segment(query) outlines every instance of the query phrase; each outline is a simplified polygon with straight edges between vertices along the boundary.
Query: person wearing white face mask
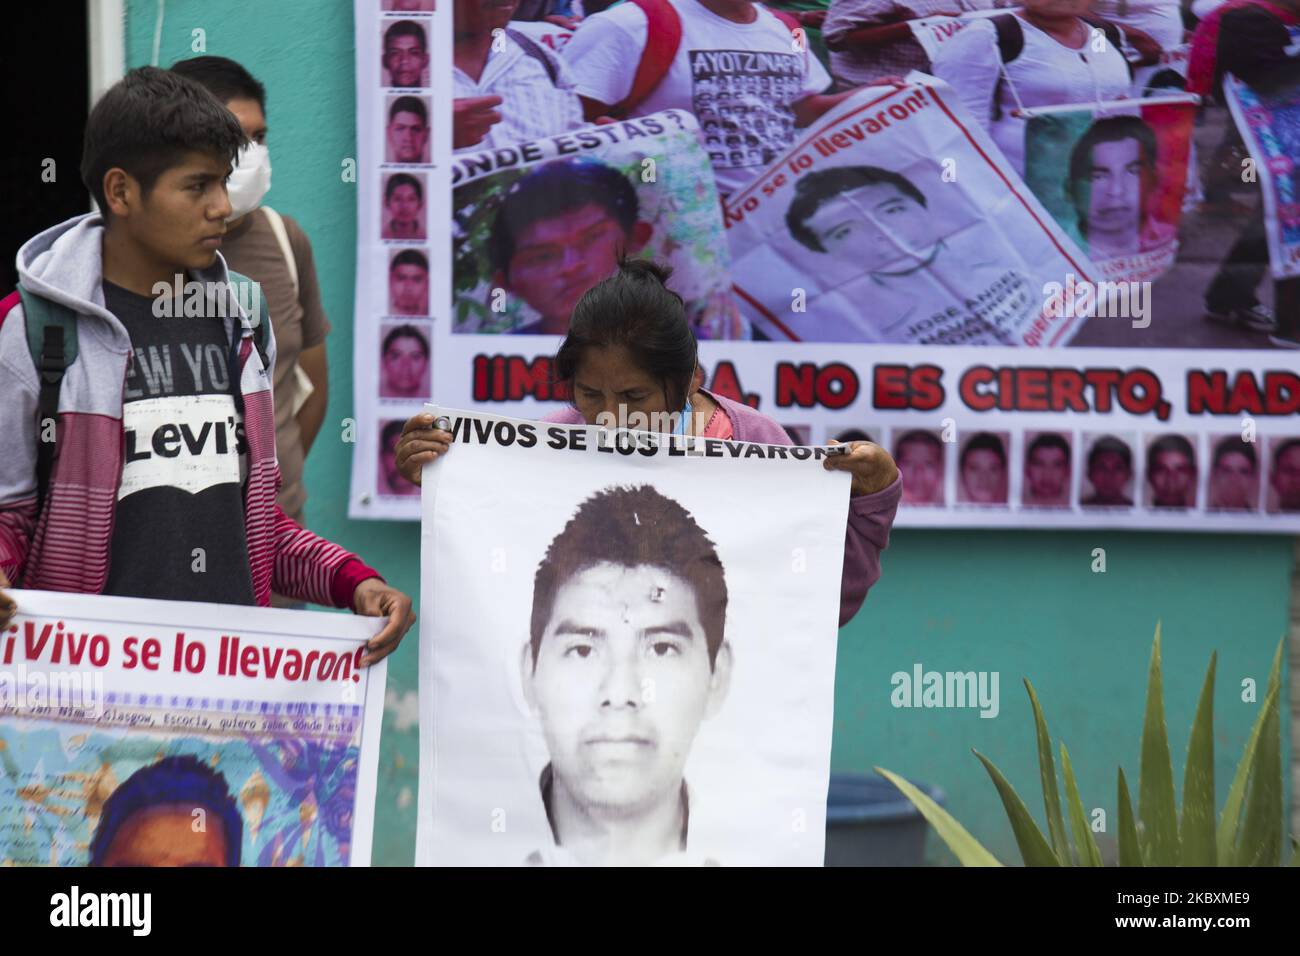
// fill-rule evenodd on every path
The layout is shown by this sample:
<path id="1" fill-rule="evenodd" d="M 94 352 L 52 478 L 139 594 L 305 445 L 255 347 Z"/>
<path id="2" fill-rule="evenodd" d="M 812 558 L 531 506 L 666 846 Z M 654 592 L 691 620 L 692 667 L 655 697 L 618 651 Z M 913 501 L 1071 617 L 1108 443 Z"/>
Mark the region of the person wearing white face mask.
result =
<path id="1" fill-rule="evenodd" d="M 226 186 L 232 209 L 221 251 L 229 267 L 257 281 L 263 289 L 277 347 L 274 387 L 277 453 L 283 478 L 278 502 L 286 513 L 301 525 L 306 494 L 302 481 L 304 460 L 323 422 L 329 390 L 325 338 L 331 328 L 323 309 L 310 242 L 296 221 L 260 204 L 271 184 L 271 162 L 266 143 L 265 88 L 239 64 L 224 57 L 204 56 L 178 62 L 170 69 L 206 87 L 235 115 L 250 143 L 242 149 Z"/>

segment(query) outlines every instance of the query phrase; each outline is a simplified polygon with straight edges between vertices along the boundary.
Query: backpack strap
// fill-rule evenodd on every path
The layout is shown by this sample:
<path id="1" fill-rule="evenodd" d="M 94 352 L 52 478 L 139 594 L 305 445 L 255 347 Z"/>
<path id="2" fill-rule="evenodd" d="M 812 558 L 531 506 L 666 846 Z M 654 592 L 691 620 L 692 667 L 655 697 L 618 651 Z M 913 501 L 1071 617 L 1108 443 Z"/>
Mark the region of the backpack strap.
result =
<path id="1" fill-rule="evenodd" d="M 625 118 L 663 81 L 670 69 L 682 39 L 682 24 L 679 16 L 669 0 L 631 0 L 647 17 L 647 33 L 646 42 L 627 97 L 611 109 L 610 114 L 617 119 Z"/>
<path id="2" fill-rule="evenodd" d="M 997 15 L 991 19 L 995 30 L 1001 62 L 1007 64 L 1018 58 L 1024 47 L 1024 37 L 1023 28 L 1018 17 L 1010 13 Z"/>
<path id="3" fill-rule="evenodd" d="M 57 423 L 59 397 L 65 372 L 76 360 L 78 353 L 77 316 L 73 310 L 64 305 L 39 296 L 24 288 L 20 282 L 18 290 L 23 305 L 29 351 L 32 356 L 39 380 L 37 419 L 37 452 L 36 473 L 37 515 L 41 512 L 51 479 L 56 451 L 57 429 L 53 440 L 45 441 L 43 435 L 47 421 Z"/>
<path id="4" fill-rule="evenodd" d="M 559 78 L 557 65 L 538 44 L 525 34 L 515 29 L 506 28 L 505 32 L 508 37 L 521 47 L 525 54 L 539 63 L 545 71 L 553 87 L 558 85 Z"/>
<path id="5" fill-rule="evenodd" d="M 286 229 L 283 218 L 279 213 L 269 206 L 262 206 L 261 208 L 276 239 L 278 244 L 293 286 L 295 299 L 299 298 L 300 294 L 299 281 L 296 259 Z"/>
<path id="6" fill-rule="evenodd" d="M 993 94 L 992 120 L 997 121 L 1002 117 L 1001 100 L 1002 87 L 1005 83 L 1005 65 L 1015 60 L 1023 50 L 1024 44 L 1023 26 L 1014 14 L 1006 13 L 991 18 L 995 32 L 997 45 L 1002 66 L 999 73 Z"/>
<path id="7" fill-rule="evenodd" d="M 1124 60 L 1131 79 L 1134 73 L 1134 65 L 1125 52 L 1128 46 L 1126 34 L 1121 26 L 1108 20 L 1082 17 L 1086 24 L 1094 28 L 1102 30 L 1109 44 L 1118 52 Z"/>
<path id="8" fill-rule="evenodd" d="M 261 294 L 260 287 L 255 281 L 242 274 L 228 269 L 228 279 L 231 285 L 246 285 L 251 289 L 255 289 L 258 294 L 251 297 L 256 301 L 252 317 L 254 343 L 265 366 L 267 357 L 265 348 L 267 317 L 265 306 L 265 297 Z"/>

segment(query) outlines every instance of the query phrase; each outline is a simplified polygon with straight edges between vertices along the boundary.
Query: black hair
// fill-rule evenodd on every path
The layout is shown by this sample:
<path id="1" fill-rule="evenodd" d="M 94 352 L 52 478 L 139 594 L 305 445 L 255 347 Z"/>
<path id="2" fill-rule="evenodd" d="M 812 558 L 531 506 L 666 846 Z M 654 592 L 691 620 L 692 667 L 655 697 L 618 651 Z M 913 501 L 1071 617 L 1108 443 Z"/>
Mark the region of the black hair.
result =
<path id="1" fill-rule="evenodd" d="M 427 110 L 423 102 L 418 96 L 404 95 L 395 99 L 389 110 L 389 122 L 391 123 L 398 112 L 408 112 L 417 115 L 422 123 L 428 125 L 428 117 Z"/>
<path id="2" fill-rule="evenodd" d="M 804 246 L 814 251 L 823 253 L 827 251 L 816 234 L 806 224 L 822 205 L 842 193 L 873 185 L 890 185 L 922 206 L 927 206 L 926 198 L 910 181 L 898 173 L 875 166 L 844 166 L 808 173 L 796 180 L 795 196 L 786 213 L 786 222 L 791 235 Z"/>
<path id="3" fill-rule="evenodd" d="M 1300 438 L 1290 438 L 1274 448 L 1272 452 L 1272 461 L 1274 468 L 1282 456 L 1293 449 L 1300 448 Z"/>
<path id="4" fill-rule="evenodd" d="M 400 419 L 388 422 L 381 431 L 380 447 L 382 451 L 386 450 L 390 442 L 395 438 L 400 438 L 406 423 Z"/>
<path id="5" fill-rule="evenodd" d="M 850 428 L 836 435 L 836 439 L 842 443 L 846 443 L 856 441 L 864 441 L 871 442 L 873 440 L 870 434 L 860 429 Z"/>
<path id="6" fill-rule="evenodd" d="M 179 61 L 171 66 L 171 70 L 196 82 L 208 89 L 223 105 L 235 99 L 252 99 L 265 111 L 266 92 L 265 86 L 254 78 L 242 65 L 231 59 L 219 56 L 207 55 Z"/>
<path id="7" fill-rule="evenodd" d="M 414 325 L 407 323 L 398 326 L 389 331 L 383 340 L 381 354 L 385 354 L 395 340 L 405 337 L 417 340 L 422 348 L 426 357 L 430 354 L 430 347 L 427 337 Z"/>
<path id="8" fill-rule="evenodd" d="M 177 804 L 205 809 L 220 822 L 225 837 L 226 865 L 232 867 L 240 866 L 243 826 L 242 819 L 223 775 L 192 755 L 178 755 L 164 758 L 135 772 L 108 797 L 102 808 L 99 823 L 90 844 L 89 866 L 101 866 L 121 826 L 135 813 L 160 805 Z"/>
<path id="9" fill-rule="evenodd" d="M 1138 142 L 1141 161 L 1147 173 L 1155 173 L 1158 149 L 1156 134 L 1150 125 L 1140 117 L 1124 115 L 1103 118 L 1095 121 L 1075 143 L 1070 155 L 1068 192 L 1077 205 L 1084 195 L 1079 184 L 1090 183 L 1093 151 L 1098 144 L 1132 139 Z M 1078 222 L 1080 231 L 1086 236 L 1088 228 L 1088 217 L 1081 215 Z"/>
<path id="10" fill-rule="evenodd" d="M 1123 115 L 1107 117 L 1094 121 L 1078 140 L 1071 151 L 1069 170 L 1071 180 L 1086 180 L 1090 178 L 1093 151 L 1096 145 L 1133 139 L 1138 142 L 1143 166 L 1152 171 L 1156 166 L 1158 147 L 1155 132 L 1147 122 L 1136 116 Z"/>
<path id="11" fill-rule="evenodd" d="M 427 273 L 429 268 L 427 257 L 419 251 L 414 249 L 406 249 L 394 256 L 389 265 L 390 274 L 398 267 L 404 265 L 414 265 L 423 269 Z"/>
<path id="12" fill-rule="evenodd" d="M 724 570 L 713 542 L 684 507 L 648 485 L 611 487 L 601 490 L 584 501 L 549 546 L 535 574 L 530 629 L 532 660 L 535 668 L 544 632 L 552 617 L 556 595 L 565 583 L 586 570 L 607 563 L 622 567 L 652 566 L 673 574 L 692 586 L 697 613 L 705 634 L 711 669 L 724 639 L 724 625 L 728 596 Z"/>
<path id="13" fill-rule="evenodd" d="M 1195 456 L 1193 446 L 1186 437 L 1179 435 L 1164 435 L 1152 443 L 1147 450 L 1146 462 L 1148 473 L 1154 471 L 1156 459 L 1159 454 L 1166 452 L 1174 452 L 1184 455 L 1190 463 L 1195 464 Z"/>
<path id="14" fill-rule="evenodd" d="M 402 185 L 409 185 L 414 188 L 418 199 L 423 203 L 423 189 L 418 179 L 410 174 L 398 172 L 390 176 L 385 187 L 385 203 L 390 201 L 396 188 Z"/>
<path id="15" fill-rule="evenodd" d="M 417 22 L 410 20 L 402 20 L 395 23 L 385 31 L 383 44 L 386 49 L 390 40 L 404 36 L 414 37 L 419 41 L 421 52 L 427 52 L 427 38 L 424 30 Z"/>
<path id="16" fill-rule="evenodd" d="M 636 260 L 620 257 L 616 273 L 587 290 L 575 306 L 567 333 L 555 356 L 556 377 L 572 391 L 575 376 L 588 348 L 625 347 L 636 366 L 655 378 L 664 391 L 668 412 L 683 410 L 697 365 L 698 343 L 688 321 L 682 297 L 666 287 L 673 270 L 667 265 L 648 260 Z"/>
<path id="17" fill-rule="evenodd" d="M 216 156 L 233 164 L 247 140 L 235 116 L 204 87 L 174 72 L 153 67 L 140 67 L 129 72 L 102 96 L 92 110 L 86 123 L 80 172 L 83 182 L 107 218 L 107 205 L 102 182 L 109 169 L 121 168 L 138 181 L 146 197 L 163 173 L 179 164 L 187 153 L 197 152 Z"/>
<path id="18" fill-rule="evenodd" d="M 1212 460 L 1212 467 L 1217 467 L 1223 458 L 1230 454 L 1236 453 L 1246 457 L 1252 468 L 1256 468 L 1258 464 L 1258 457 L 1254 443 L 1245 441 L 1238 436 L 1228 436 L 1220 441 L 1215 448 Z"/>
<path id="19" fill-rule="evenodd" d="M 1087 462 L 1087 468 L 1090 472 L 1102 454 L 1113 453 L 1121 457 L 1126 468 L 1132 471 L 1132 453 L 1128 444 L 1113 436 L 1107 435 L 1097 440 L 1089 451 Z"/>
<path id="20" fill-rule="evenodd" d="M 939 437 L 928 431 L 914 429 L 905 433 L 894 442 L 894 456 L 901 457 L 903 445 L 910 443 L 922 443 L 932 446 L 942 454 L 943 444 Z"/>
<path id="21" fill-rule="evenodd" d="M 537 167 L 515 182 L 497 210 L 487 245 L 488 256 L 493 269 L 509 277 L 509 264 L 514 255 L 517 237 L 536 222 L 570 213 L 593 203 L 604 209 L 619 225 L 626 235 L 630 235 L 637 220 L 639 204 L 635 189 L 627 177 L 616 169 L 594 159 L 567 159 L 550 162 Z"/>
<path id="22" fill-rule="evenodd" d="M 1007 462 L 1006 450 L 1002 439 L 993 433 L 985 432 L 978 432 L 965 445 L 959 457 L 959 469 L 964 469 L 969 455 L 975 451 L 986 450 L 994 452 L 1001 464 L 1005 469 Z"/>
<path id="23" fill-rule="evenodd" d="M 1029 461 L 1038 450 L 1048 448 L 1055 448 L 1061 450 L 1064 454 L 1067 462 L 1071 459 L 1071 447 L 1062 434 L 1046 432 L 1038 435 L 1030 444 L 1026 452 L 1026 461 Z"/>

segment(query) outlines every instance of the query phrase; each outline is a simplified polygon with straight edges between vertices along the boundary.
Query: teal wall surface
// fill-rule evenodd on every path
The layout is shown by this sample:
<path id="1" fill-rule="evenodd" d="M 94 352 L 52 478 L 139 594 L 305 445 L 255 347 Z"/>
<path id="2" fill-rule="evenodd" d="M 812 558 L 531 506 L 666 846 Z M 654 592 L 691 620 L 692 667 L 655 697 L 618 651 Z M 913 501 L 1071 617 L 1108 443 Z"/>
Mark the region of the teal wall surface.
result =
<path id="1" fill-rule="evenodd" d="M 1215 705 L 1218 790 L 1221 802 L 1258 705 L 1241 702 L 1240 686 L 1247 676 L 1263 687 L 1274 648 L 1286 630 L 1293 541 L 1281 536 L 1075 532 L 911 531 L 897 531 L 884 560 L 884 576 L 857 618 L 840 634 L 832 760 L 836 770 L 869 772 L 877 764 L 944 789 L 951 812 L 1004 861 L 1020 859 L 997 797 L 971 747 L 994 759 L 1043 822 L 1031 714 L 1021 677 L 1032 679 L 1054 734 L 1067 744 L 1086 807 L 1104 807 L 1114 834 L 1115 766 L 1122 765 L 1135 789 L 1148 657 L 1157 620 L 1163 621 L 1167 713 L 1176 780 L 1181 791 L 1182 764 L 1195 703 L 1211 651 L 1219 651 Z M 355 155 L 353 6 L 345 0 L 276 0 L 272 2 L 167 0 L 158 65 L 192 56 L 199 29 L 208 53 L 236 58 L 267 86 L 273 185 L 266 202 L 300 222 L 313 244 L 325 304 L 334 328 L 328 343 L 332 380 L 327 421 L 307 463 L 308 523 L 314 530 L 367 558 L 397 587 L 418 596 L 418 527 L 412 523 L 351 521 L 345 517 L 352 447 L 341 440 L 343 420 L 353 415 L 352 363 L 356 217 L 355 185 L 341 181 L 341 161 Z M 417 778 L 417 638 L 413 631 L 390 661 L 375 833 L 375 863 L 405 866 L 413 861 Z M 1000 671 L 1001 714 L 985 720 L 974 710 L 916 710 L 891 707 L 891 675 L 920 663 L 926 670 Z M 155 0 L 127 0 L 126 50 L 128 68 L 150 63 L 158 11 Z M 936 863 L 954 862 L 931 835 L 927 858 Z M 1095 548 L 1106 549 L 1106 573 L 1093 572 Z"/>

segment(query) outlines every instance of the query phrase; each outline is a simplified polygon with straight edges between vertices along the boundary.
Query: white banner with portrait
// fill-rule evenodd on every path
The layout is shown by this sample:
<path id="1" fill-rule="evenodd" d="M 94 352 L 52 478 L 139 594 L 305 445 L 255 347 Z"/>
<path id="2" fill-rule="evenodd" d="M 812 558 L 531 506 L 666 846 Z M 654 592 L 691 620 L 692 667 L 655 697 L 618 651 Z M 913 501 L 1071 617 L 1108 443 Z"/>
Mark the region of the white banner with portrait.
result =
<path id="1" fill-rule="evenodd" d="M 515 420 L 446 410 L 456 440 L 449 454 L 425 469 L 423 483 L 420 714 L 421 747 L 417 863 L 440 865 L 822 865 L 829 767 L 837 628 L 848 502 L 848 474 L 824 469 L 820 450 L 704 440 L 687 447 L 680 438 Z"/>

